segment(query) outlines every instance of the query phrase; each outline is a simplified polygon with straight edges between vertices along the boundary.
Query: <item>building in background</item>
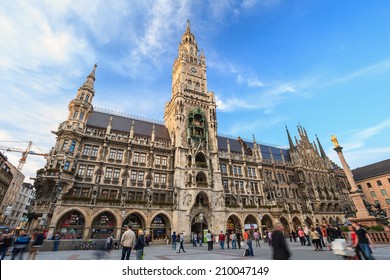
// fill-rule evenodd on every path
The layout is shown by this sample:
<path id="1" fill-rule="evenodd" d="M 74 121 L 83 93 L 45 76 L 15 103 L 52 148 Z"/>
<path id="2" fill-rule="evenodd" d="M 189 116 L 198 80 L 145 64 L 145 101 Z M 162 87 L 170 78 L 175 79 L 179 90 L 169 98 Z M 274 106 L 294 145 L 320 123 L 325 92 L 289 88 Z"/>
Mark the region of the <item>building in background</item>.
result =
<path id="1" fill-rule="evenodd" d="M 362 167 L 352 170 L 352 172 L 358 188 L 362 190 L 366 197 L 367 202 L 374 206 L 379 203 L 380 206 L 387 211 L 387 216 L 390 217 L 390 159 L 375 163 Z"/>
<path id="2" fill-rule="evenodd" d="M 287 129 L 288 148 L 266 145 L 257 142 L 254 136 L 252 140 L 218 135 L 218 128 L 215 94 L 207 89 L 205 53 L 199 51 L 197 42 L 188 24 L 179 45 L 178 56 L 173 63 L 171 100 L 165 104 L 164 124 L 93 108 L 94 88 L 96 66 L 68 105 L 68 118 L 60 124 L 56 132 L 56 142 L 49 155 L 45 167 L 39 170 L 35 181 L 36 195 L 32 209 L 34 219 L 32 227 L 40 226 L 45 219 L 49 235 L 59 231 L 63 238 L 104 238 L 111 234 L 118 238 L 126 224 L 131 224 L 135 230 L 141 228 L 151 235 L 154 241 L 163 240 L 173 232 L 185 232 L 186 238 L 192 233 L 209 229 L 215 233 L 226 230 L 261 229 L 272 228 L 275 223 L 281 222 L 287 231 L 305 224 L 309 226 L 319 223 L 343 223 L 345 211 L 354 209 L 349 198 L 349 186 L 345 175 L 341 170 L 334 167 L 324 151 L 319 140 L 311 142 L 305 129 L 299 125 L 295 142 Z"/>

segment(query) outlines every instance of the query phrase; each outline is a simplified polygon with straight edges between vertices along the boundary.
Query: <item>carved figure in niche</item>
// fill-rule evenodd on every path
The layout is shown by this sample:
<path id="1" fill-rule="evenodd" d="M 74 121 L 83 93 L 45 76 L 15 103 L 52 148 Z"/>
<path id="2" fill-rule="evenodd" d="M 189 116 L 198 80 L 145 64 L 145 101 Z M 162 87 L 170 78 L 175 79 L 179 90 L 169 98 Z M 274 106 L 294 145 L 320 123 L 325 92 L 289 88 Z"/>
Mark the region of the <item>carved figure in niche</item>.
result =
<path id="1" fill-rule="evenodd" d="M 215 202 L 215 206 L 218 207 L 220 204 L 221 208 L 223 206 L 224 196 L 223 194 L 220 194 L 217 198 Z"/>
<path id="2" fill-rule="evenodd" d="M 289 205 L 287 204 L 283 205 L 286 207 L 284 207 L 286 211 L 289 211 Z"/>
<path id="3" fill-rule="evenodd" d="M 311 205 L 308 201 L 307 204 L 307 208 L 310 212 L 311 211 L 313 210 Z"/>
<path id="4" fill-rule="evenodd" d="M 192 200 L 192 195 L 190 194 L 188 195 L 187 206 L 189 206 L 191 204 Z"/>
<path id="5" fill-rule="evenodd" d="M 298 210 L 301 211 L 302 211 L 302 207 L 300 203 L 298 203 L 297 206 Z"/>

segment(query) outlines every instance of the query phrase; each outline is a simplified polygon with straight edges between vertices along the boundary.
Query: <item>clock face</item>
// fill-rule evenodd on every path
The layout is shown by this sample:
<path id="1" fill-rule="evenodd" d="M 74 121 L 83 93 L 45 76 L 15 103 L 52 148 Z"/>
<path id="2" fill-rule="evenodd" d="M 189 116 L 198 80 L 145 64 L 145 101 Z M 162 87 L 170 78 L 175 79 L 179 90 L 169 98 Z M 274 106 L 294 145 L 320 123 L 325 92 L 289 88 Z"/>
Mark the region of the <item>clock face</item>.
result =
<path id="1" fill-rule="evenodd" d="M 197 73 L 197 69 L 195 67 L 191 67 L 190 69 L 192 73 Z"/>

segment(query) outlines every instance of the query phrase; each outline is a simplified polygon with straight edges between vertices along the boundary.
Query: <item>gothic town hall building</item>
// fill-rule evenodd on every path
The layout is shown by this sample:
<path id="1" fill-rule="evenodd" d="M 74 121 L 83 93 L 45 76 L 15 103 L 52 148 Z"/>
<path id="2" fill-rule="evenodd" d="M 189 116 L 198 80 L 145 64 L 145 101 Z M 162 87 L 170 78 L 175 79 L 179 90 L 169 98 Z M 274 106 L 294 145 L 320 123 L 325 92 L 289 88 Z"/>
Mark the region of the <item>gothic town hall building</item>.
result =
<path id="1" fill-rule="evenodd" d="M 311 143 L 304 128 L 298 127 L 298 138 L 293 141 L 287 129 L 288 150 L 257 143 L 255 139 L 248 141 L 218 136 L 216 102 L 214 92 L 208 91 L 206 73 L 206 56 L 200 50 L 188 23 L 179 45 L 178 56 L 173 63 L 171 100 L 165 104 L 164 124 L 156 123 L 93 108 L 94 88 L 96 66 L 70 102 L 68 108 L 68 118 L 57 128 L 55 145 L 51 150 L 45 167 L 39 170 L 35 181 L 36 197 L 32 211 L 33 226 L 43 226 L 52 234 L 59 231 L 63 239 L 77 238 L 92 239 L 106 238 L 111 233 L 118 239 L 126 224 L 131 224 L 134 229 L 140 228 L 152 235 L 153 241 L 163 240 L 174 231 L 183 232 L 188 240 L 191 232 L 200 232 L 208 229 L 215 233 L 228 230 L 256 229 L 263 231 L 280 221 L 289 232 L 301 225 L 309 226 L 319 223 L 342 223 L 346 209 L 350 210 L 349 187 L 344 172 L 335 166 L 326 155 L 319 141 Z"/>

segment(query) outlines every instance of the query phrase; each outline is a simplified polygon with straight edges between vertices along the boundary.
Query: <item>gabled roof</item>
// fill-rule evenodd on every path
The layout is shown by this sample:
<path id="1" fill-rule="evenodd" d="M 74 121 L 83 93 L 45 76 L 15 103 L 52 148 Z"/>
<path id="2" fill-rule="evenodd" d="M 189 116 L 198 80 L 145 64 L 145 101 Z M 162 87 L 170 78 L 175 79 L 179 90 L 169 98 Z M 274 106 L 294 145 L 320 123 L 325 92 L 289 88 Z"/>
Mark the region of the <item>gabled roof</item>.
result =
<path id="1" fill-rule="evenodd" d="M 388 174 L 390 175 L 390 159 L 382 161 L 352 170 L 352 172 L 354 176 L 355 181 L 361 181 L 361 180 L 379 176 L 383 175 Z"/>

